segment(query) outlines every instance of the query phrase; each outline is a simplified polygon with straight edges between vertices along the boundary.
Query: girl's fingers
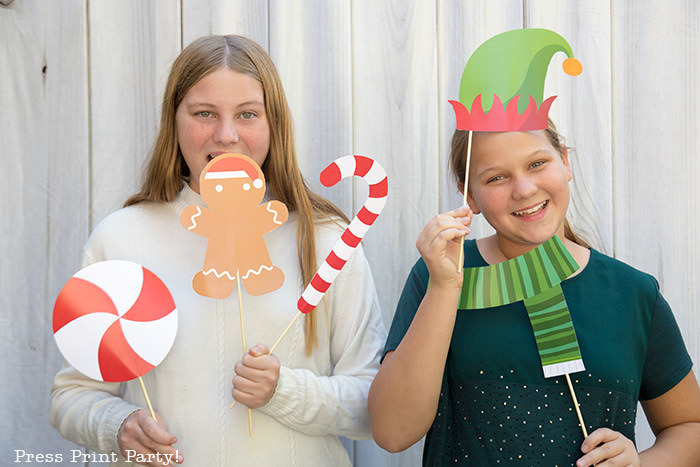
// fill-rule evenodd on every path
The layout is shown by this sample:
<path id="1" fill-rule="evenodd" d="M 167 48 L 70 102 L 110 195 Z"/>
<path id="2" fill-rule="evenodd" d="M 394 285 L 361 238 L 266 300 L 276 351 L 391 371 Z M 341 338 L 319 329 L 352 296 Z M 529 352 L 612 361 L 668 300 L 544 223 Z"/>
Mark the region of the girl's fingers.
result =
<path id="1" fill-rule="evenodd" d="M 593 465 L 604 467 L 608 465 L 632 466 L 637 467 L 641 465 L 638 453 L 632 441 L 620 433 L 607 428 L 602 428 L 596 430 L 587 437 L 582 445 L 581 450 L 585 455 L 580 458 L 576 463 L 576 467 L 587 467 Z"/>

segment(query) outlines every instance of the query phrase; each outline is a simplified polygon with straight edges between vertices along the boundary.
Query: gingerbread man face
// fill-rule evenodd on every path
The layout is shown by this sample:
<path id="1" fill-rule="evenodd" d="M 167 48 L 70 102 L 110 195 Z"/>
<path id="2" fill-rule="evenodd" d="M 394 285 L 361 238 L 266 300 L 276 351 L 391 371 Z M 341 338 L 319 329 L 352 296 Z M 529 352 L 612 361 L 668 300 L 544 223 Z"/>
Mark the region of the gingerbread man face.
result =
<path id="1" fill-rule="evenodd" d="M 226 208 L 245 208 L 249 206 L 253 208 L 257 207 L 263 199 L 265 192 L 265 184 L 262 172 L 257 165 L 253 163 L 246 156 L 238 155 L 243 157 L 218 157 L 207 164 L 200 177 L 200 191 L 204 200 L 211 209 Z"/>
<path id="2" fill-rule="evenodd" d="M 180 218 L 183 228 L 209 238 L 203 269 L 193 278 L 193 287 L 198 294 L 214 298 L 226 298 L 234 289 L 237 275 L 250 295 L 261 295 L 278 289 L 285 282 L 282 270 L 272 264 L 263 235 L 283 224 L 289 215 L 286 206 L 278 201 L 270 201 L 260 205 L 265 193 L 265 185 L 262 171 L 250 157 L 239 154 L 224 154 L 209 162 L 200 174 L 200 192 L 208 208 L 197 206 L 189 206 L 182 211 Z"/>

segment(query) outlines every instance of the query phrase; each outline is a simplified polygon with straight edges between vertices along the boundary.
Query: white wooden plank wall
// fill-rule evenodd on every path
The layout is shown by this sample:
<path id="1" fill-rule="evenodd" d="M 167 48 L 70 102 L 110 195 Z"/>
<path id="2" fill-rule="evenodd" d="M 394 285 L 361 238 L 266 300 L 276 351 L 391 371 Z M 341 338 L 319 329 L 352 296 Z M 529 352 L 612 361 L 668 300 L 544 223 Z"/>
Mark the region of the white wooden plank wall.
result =
<path id="1" fill-rule="evenodd" d="M 572 218 L 577 228 L 598 248 L 656 276 L 673 308 L 694 361 L 700 362 L 700 249 L 696 238 L 700 228 L 699 145 L 700 7 L 696 1 L 575 0 L 160 0 L 156 2 L 93 0 L 1 0 L 0 5 L 0 156 L 6 174 L 2 189 L 0 261 L 0 372 L 0 465 L 11 463 L 14 450 L 69 453 L 76 446 L 61 439 L 48 423 L 48 391 L 61 362 L 51 334 L 51 306 L 63 284 L 79 267 L 80 249 L 94 225 L 136 189 L 144 160 L 157 127 L 161 94 L 170 63 L 184 45 L 207 33 L 237 33 L 249 36 L 267 48 L 278 67 L 294 115 L 299 158 L 307 180 L 319 192 L 338 203 L 351 217 L 365 201 L 366 187 L 347 180 L 328 190 L 320 185 L 317 174 L 334 158 L 353 153 L 375 157 L 389 173 L 390 196 L 387 208 L 363 242 L 374 271 L 387 326 L 409 268 L 416 259 L 415 238 L 429 216 L 462 203 L 444 167 L 455 117 L 447 100 L 457 98 L 462 68 L 475 47 L 490 36 L 516 27 L 547 27 L 567 37 L 585 70 L 577 79 L 562 74 L 558 55 L 551 66 L 544 92 L 559 95 L 551 112 L 573 149 L 574 176 Z M 357 466 L 419 466 L 421 445 L 392 456 L 368 442 L 345 442 Z M 641 419 L 638 433 L 640 448 L 651 444 L 651 433 Z M 473 229 L 477 237 L 491 230 L 479 219 Z"/>

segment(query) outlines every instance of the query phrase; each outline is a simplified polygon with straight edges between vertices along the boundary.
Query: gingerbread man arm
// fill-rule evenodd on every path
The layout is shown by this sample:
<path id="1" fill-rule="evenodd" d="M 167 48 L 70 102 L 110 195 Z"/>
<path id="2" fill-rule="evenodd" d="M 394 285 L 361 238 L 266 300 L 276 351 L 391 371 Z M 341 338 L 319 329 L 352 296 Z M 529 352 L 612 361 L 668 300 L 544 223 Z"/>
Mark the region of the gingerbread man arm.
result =
<path id="1" fill-rule="evenodd" d="M 282 225 L 288 218 L 288 209 L 282 202 L 275 200 L 263 204 L 258 207 L 258 214 L 261 220 L 261 226 L 262 233 L 266 233 Z"/>
<path id="2" fill-rule="evenodd" d="M 183 227 L 188 230 L 203 236 L 209 236 L 209 231 L 207 219 L 209 218 L 210 210 L 198 205 L 191 205 L 184 208 L 180 215 L 180 222 Z"/>

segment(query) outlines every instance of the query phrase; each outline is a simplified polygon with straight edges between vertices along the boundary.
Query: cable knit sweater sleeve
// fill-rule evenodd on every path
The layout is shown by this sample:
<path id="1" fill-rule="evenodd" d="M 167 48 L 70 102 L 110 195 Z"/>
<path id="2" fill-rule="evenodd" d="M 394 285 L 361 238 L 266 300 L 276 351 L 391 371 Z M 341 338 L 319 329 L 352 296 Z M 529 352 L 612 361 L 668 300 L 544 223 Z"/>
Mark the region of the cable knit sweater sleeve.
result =
<path id="1" fill-rule="evenodd" d="M 281 368 L 277 389 L 271 401 L 259 410 L 272 416 L 290 428 L 312 435 L 336 434 L 354 439 L 371 439 L 371 425 L 366 403 L 369 387 L 378 369 L 381 352 L 386 336 L 386 331 L 382 321 L 376 292 L 370 268 L 360 246 L 332 285 L 319 307 L 327 306 L 330 322 L 330 356 L 334 372 L 329 376 L 320 376 L 307 369 Z"/>
<path id="2" fill-rule="evenodd" d="M 119 452 L 116 436 L 122 422 L 133 412 L 141 407 L 127 403 L 120 396 L 120 383 L 108 383 L 96 381 L 86 377 L 68 365 L 60 371 L 55 377 L 51 395 L 52 407 L 50 415 L 51 424 L 55 427 L 64 438 L 69 439 L 96 452 L 106 453 L 111 452 Z"/>

